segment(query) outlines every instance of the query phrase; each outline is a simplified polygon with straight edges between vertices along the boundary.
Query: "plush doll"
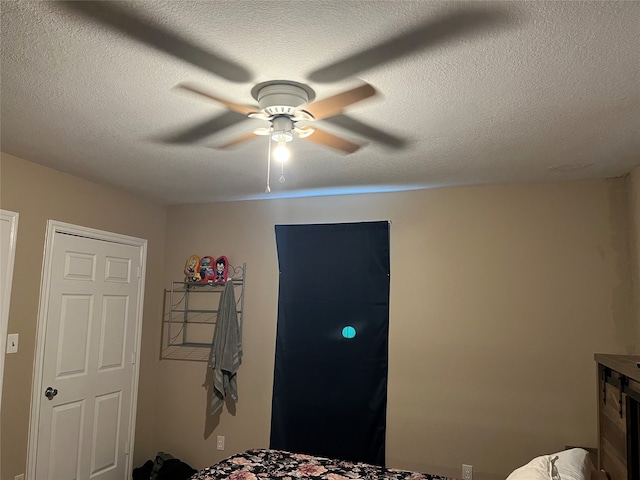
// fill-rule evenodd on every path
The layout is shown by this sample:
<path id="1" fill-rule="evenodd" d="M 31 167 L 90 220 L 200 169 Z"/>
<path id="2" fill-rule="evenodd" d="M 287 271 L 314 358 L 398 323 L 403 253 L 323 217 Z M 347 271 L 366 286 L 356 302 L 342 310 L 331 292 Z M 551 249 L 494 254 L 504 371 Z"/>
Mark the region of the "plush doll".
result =
<path id="1" fill-rule="evenodd" d="M 185 282 L 194 282 L 199 281 L 200 276 L 198 271 L 200 259 L 197 255 L 193 255 L 188 258 L 186 263 L 184 272 L 186 276 L 185 277 Z"/>
<path id="2" fill-rule="evenodd" d="M 220 256 L 215 261 L 215 275 L 214 282 L 220 283 L 224 283 L 227 281 L 228 273 L 228 259 L 224 256 Z"/>
<path id="3" fill-rule="evenodd" d="M 204 256 L 200 261 L 199 271 L 200 275 L 200 282 L 213 282 L 215 278 L 214 265 L 215 261 L 213 257 L 209 256 Z"/>

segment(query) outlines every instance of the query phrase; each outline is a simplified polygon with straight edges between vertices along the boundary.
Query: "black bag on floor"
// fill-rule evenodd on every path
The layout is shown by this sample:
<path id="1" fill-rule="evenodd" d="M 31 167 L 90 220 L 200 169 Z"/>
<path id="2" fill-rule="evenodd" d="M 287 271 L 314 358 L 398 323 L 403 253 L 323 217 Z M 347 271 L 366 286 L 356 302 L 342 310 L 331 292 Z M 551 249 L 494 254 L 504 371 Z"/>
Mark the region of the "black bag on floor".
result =
<path id="1" fill-rule="evenodd" d="M 132 480 L 187 480 L 198 471 L 180 460 L 175 458 L 169 454 L 163 452 L 159 452 L 154 461 L 149 460 L 142 466 L 134 469 L 132 473 Z"/>

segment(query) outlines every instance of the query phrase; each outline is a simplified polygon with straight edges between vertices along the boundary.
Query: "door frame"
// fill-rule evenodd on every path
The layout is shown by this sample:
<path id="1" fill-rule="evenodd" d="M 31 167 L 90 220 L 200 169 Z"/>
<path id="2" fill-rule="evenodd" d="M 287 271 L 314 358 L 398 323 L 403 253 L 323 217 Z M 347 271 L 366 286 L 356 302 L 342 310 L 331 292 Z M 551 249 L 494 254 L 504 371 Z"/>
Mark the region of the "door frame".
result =
<path id="1" fill-rule="evenodd" d="M 6 351 L 8 328 L 8 323 L 12 285 L 17 239 L 17 234 L 19 215 L 16 211 L 0 210 L 0 217 L 2 221 L 8 221 L 10 230 L 9 237 L 8 256 L 6 266 L 6 278 L 2 279 L 3 284 L 0 293 L 0 396 L 0 411 L 1 409 L 1 403 L 4 377 L 3 376 Z M 6 259 L 0 259 L 2 263 Z"/>
<path id="2" fill-rule="evenodd" d="M 133 371 L 133 376 L 131 414 L 128 437 L 130 447 L 125 471 L 131 472 L 132 468 L 138 392 L 141 336 L 145 287 L 147 240 L 130 236 L 95 229 L 52 220 L 48 220 L 45 239 L 38 319 L 37 320 L 36 346 L 32 386 L 30 422 L 29 428 L 27 478 L 35 479 L 39 421 L 43 387 L 42 377 L 43 373 L 46 333 L 50 292 L 52 277 L 52 259 L 56 234 L 69 234 L 99 240 L 133 246 L 139 248 L 140 253 L 139 292 L 136 310 L 136 322 L 134 343 L 135 355 L 135 365 Z"/>
<path id="3" fill-rule="evenodd" d="M 15 212 L 4 210 L 0 210 L 0 216 L 3 221 L 8 221 L 10 226 L 8 257 L 6 267 L 6 272 L 7 278 L 2 280 L 4 284 L 0 293 L 1 304 L 0 319 L 0 337 L 2 340 L 0 343 L 0 403 L 2 396 L 4 362 L 6 351 L 8 328 L 8 322 L 12 285 L 16 246 L 19 214 Z M 0 259 L 1 262 L 5 259 Z"/>

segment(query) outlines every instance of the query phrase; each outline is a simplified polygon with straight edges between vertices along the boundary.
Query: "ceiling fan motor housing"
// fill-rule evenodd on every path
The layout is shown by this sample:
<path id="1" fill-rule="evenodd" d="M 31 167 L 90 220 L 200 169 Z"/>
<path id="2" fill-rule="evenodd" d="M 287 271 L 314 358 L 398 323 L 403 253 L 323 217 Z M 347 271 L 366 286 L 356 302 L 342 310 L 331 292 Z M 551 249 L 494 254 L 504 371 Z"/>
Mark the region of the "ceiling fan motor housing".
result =
<path id="1" fill-rule="evenodd" d="M 252 90 L 252 95 L 258 102 L 260 110 L 272 117 L 281 115 L 290 116 L 295 115 L 297 107 L 311 101 L 315 98 L 315 93 L 311 88 L 306 85 L 296 82 L 280 80 L 261 83 L 255 86 Z"/>

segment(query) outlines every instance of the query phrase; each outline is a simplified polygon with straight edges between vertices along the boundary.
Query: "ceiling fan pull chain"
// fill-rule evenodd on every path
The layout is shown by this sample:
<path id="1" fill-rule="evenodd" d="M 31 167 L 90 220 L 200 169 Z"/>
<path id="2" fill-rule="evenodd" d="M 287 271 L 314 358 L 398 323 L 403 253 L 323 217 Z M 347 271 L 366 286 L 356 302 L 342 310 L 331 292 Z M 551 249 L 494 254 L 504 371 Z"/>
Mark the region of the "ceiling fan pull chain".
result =
<path id="1" fill-rule="evenodd" d="M 285 182 L 284 169 L 284 163 L 281 163 L 281 176 L 279 177 L 279 181 L 280 183 L 284 183 Z"/>
<path id="2" fill-rule="evenodd" d="M 267 176 L 265 193 L 270 193 L 271 189 L 270 188 L 270 179 L 271 157 L 271 138 L 273 131 L 273 127 L 271 127 L 271 131 L 267 138 L 268 138 L 268 149 L 267 170 Z"/>

